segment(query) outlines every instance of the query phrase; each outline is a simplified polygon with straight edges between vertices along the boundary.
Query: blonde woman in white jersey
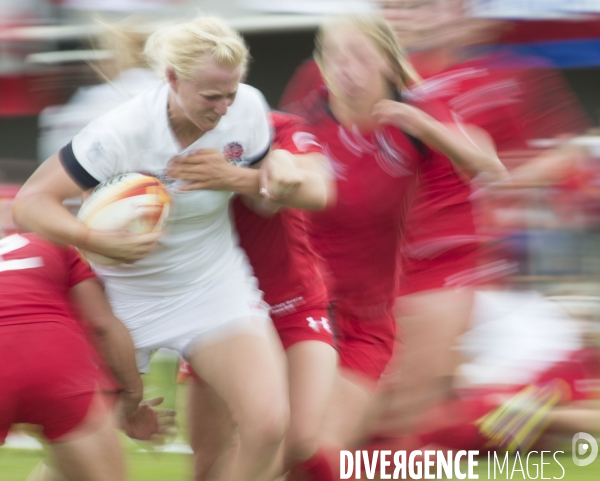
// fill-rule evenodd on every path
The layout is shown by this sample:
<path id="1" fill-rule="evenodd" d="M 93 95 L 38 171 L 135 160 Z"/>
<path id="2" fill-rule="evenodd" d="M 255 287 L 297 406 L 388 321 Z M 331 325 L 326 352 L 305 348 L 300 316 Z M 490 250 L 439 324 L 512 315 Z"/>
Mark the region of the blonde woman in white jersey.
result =
<path id="1" fill-rule="evenodd" d="M 114 267 L 94 266 L 106 283 L 107 294 L 115 312 L 131 332 L 136 348 L 139 370 L 146 371 L 151 353 L 161 347 L 176 349 L 190 362 L 196 372 L 222 396 L 239 428 L 241 443 L 230 477 L 236 481 L 268 479 L 286 430 L 289 409 L 281 351 L 274 339 L 267 311 L 243 254 L 234 238 L 228 214 L 229 191 L 183 191 L 183 184 L 168 178 L 164 172 L 171 159 L 203 148 L 236 153 L 236 164 L 248 167 L 260 161 L 269 152 L 270 138 L 264 99 L 257 90 L 239 83 L 245 69 L 249 52 L 239 36 L 215 18 L 200 18 L 187 23 L 165 27 L 152 34 L 145 48 L 150 62 L 167 82 L 131 100 L 90 123 L 67 146 L 47 160 L 26 183 L 15 201 L 13 214 L 20 227 L 37 232 L 55 242 L 72 244 L 129 263 Z M 91 230 L 76 221 L 61 204 L 64 199 L 72 197 L 115 175 L 139 171 L 162 177 L 172 194 L 173 210 L 163 234 L 132 235 Z M 235 189 L 258 195 L 257 176 L 246 176 Z M 295 191 L 283 182 L 281 192 Z"/>

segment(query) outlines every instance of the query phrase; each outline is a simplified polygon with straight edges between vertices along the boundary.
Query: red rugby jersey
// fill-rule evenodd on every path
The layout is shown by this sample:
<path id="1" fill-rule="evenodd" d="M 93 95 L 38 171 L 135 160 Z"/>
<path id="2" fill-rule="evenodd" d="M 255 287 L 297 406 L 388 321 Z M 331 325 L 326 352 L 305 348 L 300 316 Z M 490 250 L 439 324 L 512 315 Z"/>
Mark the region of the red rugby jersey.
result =
<path id="1" fill-rule="evenodd" d="M 408 245 L 406 250 L 417 258 L 420 256 L 429 257 L 452 246 L 476 241 L 471 202 L 469 198 L 471 191 L 468 180 L 458 172 L 448 158 L 435 152 L 428 152 L 420 168 L 420 178 L 418 191 L 412 205 L 406 232 Z M 280 106 L 286 110 L 301 115 L 313 115 L 310 111 L 314 102 L 314 98 L 324 86 L 322 78 L 314 61 L 310 60 L 305 62 L 299 67 L 290 81 L 280 101 Z M 413 102 L 441 122 L 451 123 L 455 121 L 447 107 L 448 98 L 441 95 L 431 95 L 429 91 L 438 89 L 417 89 Z M 435 247 L 428 241 L 436 238 Z"/>
<path id="2" fill-rule="evenodd" d="M 253 212 L 237 197 L 232 204 L 241 245 L 246 252 L 265 297 L 265 301 L 271 306 L 273 315 L 283 315 L 299 309 L 327 303 L 327 294 L 318 264 L 318 260 L 310 245 L 305 226 L 304 212 L 296 209 L 283 209 L 272 217 L 266 218 Z M 315 152 L 322 153 L 321 148 L 304 126 L 301 119 L 287 114 L 272 112 L 271 117 L 275 132 L 273 146 L 296 154 Z"/>
<path id="3" fill-rule="evenodd" d="M 591 123 L 558 73 L 542 63 L 539 59 L 499 53 L 472 59 L 430 76 L 413 89 L 414 93 L 426 101 L 439 101 L 448 106 L 463 123 L 478 126 L 491 136 L 501 157 L 509 169 L 515 166 L 512 157 L 521 159 L 534 156 L 537 151 L 530 146 L 531 139 L 556 137 L 562 134 L 575 133 L 585 130 Z M 405 250 L 406 254 L 414 258 L 421 256 L 432 257 L 463 239 L 466 243 L 471 239 L 477 243 L 469 198 L 470 187 L 455 174 L 448 159 L 440 158 L 437 162 L 424 165 L 422 180 L 423 186 L 411 213 Z M 520 153 L 516 155 L 505 155 L 512 151 Z M 486 234 L 495 235 L 487 229 Z"/>
<path id="4" fill-rule="evenodd" d="M 57 322 L 73 326 L 77 325 L 69 304 L 68 293 L 70 288 L 87 279 L 95 277 L 90 268 L 82 261 L 74 248 L 58 246 L 34 234 L 14 234 L 0 240 L 0 326 L 44 322 Z"/>
<path id="5" fill-rule="evenodd" d="M 326 98 L 320 98 L 318 108 L 311 109 L 313 131 L 332 165 L 337 185 L 337 203 L 323 211 L 307 213 L 309 231 L 313 248 L 326 260 L 331 276 L 330 294 L 340 309 L 363 318 L 373 318 L 386 314 L 395 296 L 397 279 L 396 260 L 403 230 L 405 217 L 414 191 L 421 155 L 405 134 L 396 128 L 389 126 L 380 127 L 376 131 L 364 134 L 344 128 L 331 115 L 326 105 Z"/>
<path id="6" fill-rule="evenodd" d="M 406 228 L 404 254 L 416 259 L 433 257 L 443 251 L 456 246 L 477 241 L 470 198 L 471 190 L 469 179 L 455 167 L 451 160 L 438 152 L 429 151 L 421 163 L 418 188 L 409 213 Z M 457 121 L 454 113 L 447 108 L 446 102 L 418 94 L 412 103 L 426 111 L 439 121 L 448 124 Z"/>
<path id="7" fill-rule="evenodd" d="M 414 89 L 416 93 L 429 100 L 434 99 L 444 102 L 466 123 L 478 126 L 487 131 L 493 139 L 499 152 L 526 149 L 531 139 L 548 138 L 567 133 L 579 133 L 590 126 L 590 121 L 565 82 L 558 73 L 536 58 L 503 54 L 499 53 L 475 58 L 461 63 L 429 77 Z"/>

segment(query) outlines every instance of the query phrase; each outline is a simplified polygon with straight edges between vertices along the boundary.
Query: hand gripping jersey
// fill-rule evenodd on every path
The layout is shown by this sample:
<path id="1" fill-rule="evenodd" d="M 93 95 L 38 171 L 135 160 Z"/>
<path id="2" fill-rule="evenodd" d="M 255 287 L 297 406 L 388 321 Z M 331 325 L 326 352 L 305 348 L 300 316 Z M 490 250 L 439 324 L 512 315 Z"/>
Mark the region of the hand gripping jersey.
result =
<path id="1" fill-rule="evenodd" d="M 296 209 L 283 209 L 271 218 L 266 218 L 255 213 L 245 206 L 241 198 L 237 197 L 233 204 L 235 223 L 240 239 L 240 244 L 248 256 L 266 301 L 271 307 L 272 316 L 279 316 L 295 312 L 306 307 L 324 306 L 327 301 L 327 294 L 318 264 L 318 260 L 310 245 L 305 226 L 304 212 Z M 273 111 L 271 118 L 275 133 L 273 147 L 283 149 L 295 154 L 301 154 L 314 152 L 321 153 L 321 148 L 299 118 Z"/>
<path id="2" fill-rule="evenodd" d="M 246 85 L 239 85 L 236 99 L 214 129 L 206 133 L 186 149 L 181 149 L 170 129 L 167 110 L 169 85 L 162 84 L 156 88 L 143 93 L 95 120 L 74 137 L 71 143 L 61 150 L 61 159 L 66 170 L 81 187 L 88 188 L 116 175 L 129 172 L 145 172 L 161 178 L 170 191 L 173 207 L 157 249 L 145 258 L 133 264 L 113 267 L 93 266 L 105 280 L 109 292 L 159 297 L 167 293 L 173 295 L 182 294 L 208 282 L 214 283 L 229 277 L 233 271 L 247 271 L 244 256 L 234 241 L 227 205 L 233 193 L 226 191 L 205 191 L 182 192 L 177 189 L 180 183 L 166 177 L 165 170 L 170 159 L 201 149 L 218 149 L 231 161 L 239 165 L 250 165 L 262 159 L 270 149 L 270 132 L 266 114 L 266 102 L 258 91 Z"/>

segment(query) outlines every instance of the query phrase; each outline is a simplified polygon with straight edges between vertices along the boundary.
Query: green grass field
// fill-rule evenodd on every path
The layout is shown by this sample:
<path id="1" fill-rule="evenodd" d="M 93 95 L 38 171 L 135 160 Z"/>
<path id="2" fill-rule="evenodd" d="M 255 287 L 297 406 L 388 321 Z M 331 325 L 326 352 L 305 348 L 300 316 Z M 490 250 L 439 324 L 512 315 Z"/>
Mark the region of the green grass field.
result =
<path id="1" fill-rule="evenodd" d="M 130 452 L 127 456 L 128 479 L 132 481 L 175 481 L 192 480 L 191 456 L 183 454 Z M 6 449 L 0 448 L 0 481 L 23 481 L 43 456 L 43 452 Z"/>
<path id="2" fill-rule="evenodd" d="M 129 481 L 192 481 L 192 460 L 190 455 L 153 451 L 141 451 L 139 445 L 124 438 L 127 461 L 128 477 Z M 178 361 L 172 357 L 156 356 L 151 365 L 151 373 L 145 376 L 146 394 L 147 398 L 161 396 L 165 398 L 165 407 L 178 409 L 178 423 L 180 427 L 178 441 L 182 441 L 186 438 L 185 429 L 185 386 L 177 386 L 174 381 Z M 43 451 L 36 451 L 0 448 L 0 481 L 24 481 L 33 468 L 44 456 Z M 566 481 L 600 481 L 600 457 L 591 465 L 584 467 L 575 466 L 569 453 L 557 457 L 565 472 L 551 457 L 545 456 L 544 461 L 550 463 L 544 467 L 544 479 L 562 479 Z M 524 473 L 515 469 L 520 469 L 518 462 L 513 473 L 514 459 L 509 460 L 508 466 L 501 474 L 497 470 L 494 478 L 493 463 L 489 470 L 490 474 L 488 478 L 488 465 L 486 457 L 480 458 L 475 473 L 479 474 L 479 479 L 510 479 L 515 480 L 532 479 L 542 479 L 539 472 L 536 478 L 536 466 L 540 467 L 540 456 L 531 455 L 529 466 L 529 477 L 527 475 L 525 458 L 523 461 Z"/>

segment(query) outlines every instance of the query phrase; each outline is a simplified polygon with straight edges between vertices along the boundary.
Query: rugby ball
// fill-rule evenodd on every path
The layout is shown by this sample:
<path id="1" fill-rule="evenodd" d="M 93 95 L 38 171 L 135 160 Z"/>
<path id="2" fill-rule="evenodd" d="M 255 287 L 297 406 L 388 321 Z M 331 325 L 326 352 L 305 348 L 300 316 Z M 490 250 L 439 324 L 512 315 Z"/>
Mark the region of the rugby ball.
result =
<path id="1" fill-rule="evenodd" d="M 76 218 L 90 229 L 105 230 L 123 230 L 133 234 L 147 233 L 160 230 L 163 226 L 168 216 L 170 203 L 168 193 L 161 181 L 153 176 L 136 173 L 127 173 L 112 178 L 100 183 L 83 203 Z M 120 262 L 95 253 L 81 250 L 85 257 L 91 262 L 103 265 L 116 265 Z"/>

